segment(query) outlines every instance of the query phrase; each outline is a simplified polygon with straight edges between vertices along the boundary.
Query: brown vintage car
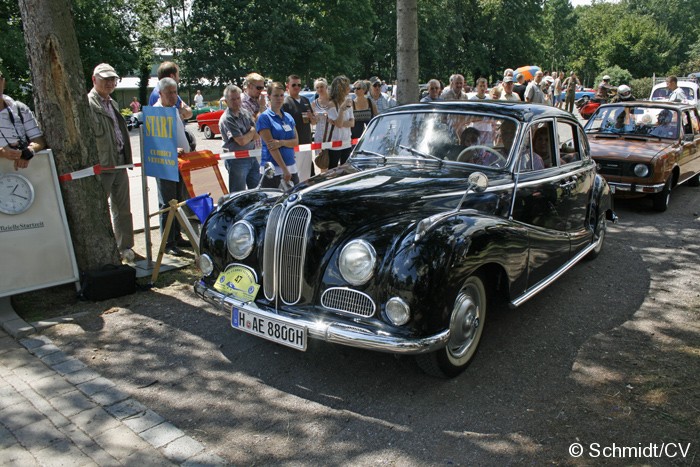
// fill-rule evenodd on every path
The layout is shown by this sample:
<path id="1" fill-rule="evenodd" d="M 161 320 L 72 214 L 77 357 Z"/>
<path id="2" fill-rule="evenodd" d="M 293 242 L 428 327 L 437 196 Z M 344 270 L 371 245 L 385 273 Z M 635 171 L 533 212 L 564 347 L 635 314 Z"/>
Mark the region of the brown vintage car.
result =
<path id="1" fill-rule="evenodd" d="M 687 182 L 689 186 L 700 186 L 700 117 L 696 106 L 664 102 L 632 101 L 601 106 L 586 124 L 585 129 L 590 143 L 592 156 L 599 166 L 599 173 L 605 177 L 616 196 L 625 197 L 651 196 L 655 211 L 665 211 L 669 204 L 671 192 L 677 185 Z"/>

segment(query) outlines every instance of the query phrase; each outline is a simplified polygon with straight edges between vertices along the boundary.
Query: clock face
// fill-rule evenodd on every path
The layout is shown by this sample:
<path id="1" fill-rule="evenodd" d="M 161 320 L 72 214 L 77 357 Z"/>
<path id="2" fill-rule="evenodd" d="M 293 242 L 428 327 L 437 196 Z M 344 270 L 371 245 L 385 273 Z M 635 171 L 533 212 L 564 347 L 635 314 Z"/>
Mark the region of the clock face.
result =
<path id="1" fill-rule="evenodd" d="M 22 175 L 10 173 L 0 174 L 0 212 L 12 215 L 21 213 L 27 210 L 32 204 L 34 200 L 34 188 L 30 181 Z"/>

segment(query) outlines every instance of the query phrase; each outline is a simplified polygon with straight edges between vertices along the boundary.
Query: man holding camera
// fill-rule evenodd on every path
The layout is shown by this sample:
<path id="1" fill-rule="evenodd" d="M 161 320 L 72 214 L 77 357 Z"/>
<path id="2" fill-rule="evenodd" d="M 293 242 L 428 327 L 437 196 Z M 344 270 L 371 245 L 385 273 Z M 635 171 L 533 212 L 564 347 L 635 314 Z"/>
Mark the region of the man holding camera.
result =
<path id="1" fill-rule="evenodd" d="M 36 152 L 46 147 L 46 142 L 33 114 L 25 104 L 14 100 L 4 94 L 5 82 L 4 76 L 0 70 L 0 157 L 14 161 L 15 170 L 28 167 L 29 162 Z"/>

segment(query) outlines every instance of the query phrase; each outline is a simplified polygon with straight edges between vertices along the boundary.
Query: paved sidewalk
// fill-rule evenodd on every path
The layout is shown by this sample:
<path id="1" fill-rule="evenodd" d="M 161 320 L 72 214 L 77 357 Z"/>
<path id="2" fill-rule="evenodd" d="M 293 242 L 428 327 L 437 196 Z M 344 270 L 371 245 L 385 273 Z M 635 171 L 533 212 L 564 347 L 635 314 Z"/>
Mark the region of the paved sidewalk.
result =
<path id="1" fill-rule="evenodd" d="M 206 450 L 204 446 L 118 388 L 112 381 L 102 377 L 80 361 L 65 354 L 45 336 L 37 335 L 16 340 L 0 328 L 0 466 L 73 466 L 160 465 L 205 466 L 225 465 L 224 460 Z"/>

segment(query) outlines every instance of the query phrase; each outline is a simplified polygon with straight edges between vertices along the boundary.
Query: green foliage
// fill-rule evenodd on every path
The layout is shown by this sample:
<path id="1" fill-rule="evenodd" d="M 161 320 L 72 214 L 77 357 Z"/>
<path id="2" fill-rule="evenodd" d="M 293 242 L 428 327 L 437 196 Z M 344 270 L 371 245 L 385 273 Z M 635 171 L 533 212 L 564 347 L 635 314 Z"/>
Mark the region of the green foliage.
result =
<path id="1" fill-rule="evenodd" d="M 651 94 L 652 88 L 653 86 L 651 77 L 642 77 L 644 78 L 632 79 L 629 83 L 632 90 L 632 94 L 638 99 L 647 99 Z"/>
<path id="2" fill-rule="evenodd" d="M 0 16 L 2 23 L 2 27 L 0 35 L 0 67 L 6 79 L 5 93 L 32 106 L 30 73 L 25 51 L 21 20 L 18 4 L 16 0 L 0 0 Z"/>
<path id="3" fill-rule="evenodd" d="M 628 84 L 632 80 L 632 76 L 630 72 L 615 65 L 616 66 L 609 67 L 601 71 L 599 75 L 596 77 L 595 82 L 597 84 L 601 82 L 604 75 L 609 75 L 611 79 L 610 80 L 610 84 L 614 86 L 618 86 L 622 84 Z"/>

